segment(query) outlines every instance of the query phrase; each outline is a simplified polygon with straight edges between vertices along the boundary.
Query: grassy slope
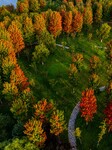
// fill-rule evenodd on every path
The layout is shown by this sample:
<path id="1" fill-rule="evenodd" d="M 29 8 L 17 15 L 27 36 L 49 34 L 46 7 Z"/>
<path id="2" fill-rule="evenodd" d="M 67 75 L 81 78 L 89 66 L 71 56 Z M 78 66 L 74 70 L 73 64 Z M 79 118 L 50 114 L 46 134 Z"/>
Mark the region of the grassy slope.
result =
<path id="1" fill-rule="evenodd" d="M 37 101 L 43 98 L 52 99 L 55 101 L 59 109 L 64 110 L 66 122 L 68 122 L 71 113 L 76 103 L 80 100 L 81 96 L 81 92 L 87 88 L 88 87 L 89 67 L 89 60 L 91 56 L 95 55 L 99 56 L 102 62 L 101 64 L 102 64 L 100 68 L 99 74 L 101 78 L 99 87 L 107 84 L 107 79 L 105 65 L 106 63 L 105 58 L 105 54 L 104 49 L 99 49 L 95 47 L 96 45 L 105 47 L 103 46 L 105 45 L 97 40 L 93 40 L 89 41 L 86 36 L 73 38 L 64 36 L 57 39 L 57 43 L 66 42 L 66 45 L 70 47 L 70 49 L 69 50 L 58 47 L 57 46 L 54 50 L 54 54 L 51 54 L 44 65 L 40 65 L 36 68 L 38 68 L 38 72 L 37 75 L 31 67 L 30 68 L 30 63 L 26 63 L 27 60 L 25 56 L 20 57 L 18 61 L 21 67 L 31 82 L 32 78 L 36 86 L 32 86 L 32 89 L 37 100 Z M 82 130 L 82 144 L 80 144 L 78 140 L 79 149 L 82 150 L 88 150 L 91 148 L 92 150 L 96 150 L 97 138 L 98 134 L 100 131 L 98 128 L 103 117 L 102 115 L 102 111 L 105 105 L 105 92 L 97 94 L 98 106 L 99 107 L 98 114 L 93 121 L 93 122 L 86 126 L 84 120 L 79 117 L 81 116 L 78 117 L 77 124 Z M 73 51 L 78 53 L 82 53 L 84 55 L 84 59 L 83 66 L 80 73 L 78 73 L 77 82 L 78 83 L 71 83 L 68 77 L 68 69 L 71 62 L 71 54 Z M 97 148 L 102 150 L 104 149 L 107 150 L 111 149 L 110 146 L 110 142 L 111 136 L 109 135 L 106 137 L 101 141 L 101 145 Z M 67 139 L 67 132 L 65 132 L 66 136 L 63 136 L 66 141 Z M 108 137 L 108 141 L 104 140 Z"/>

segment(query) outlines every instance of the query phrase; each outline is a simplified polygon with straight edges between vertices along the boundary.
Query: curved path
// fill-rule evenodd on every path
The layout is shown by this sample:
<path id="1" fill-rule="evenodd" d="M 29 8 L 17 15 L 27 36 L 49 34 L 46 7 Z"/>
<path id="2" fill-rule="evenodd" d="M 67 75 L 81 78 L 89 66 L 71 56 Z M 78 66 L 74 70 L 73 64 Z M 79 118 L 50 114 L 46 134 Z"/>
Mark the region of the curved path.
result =
<path id="1" fill-rule="evenodd" d="M 74 135 L 75 121 L 80 110 L 80 102 L 78 102 L 76 106 L 74 108 L 72 112 L 69 120 L 68 129 L 68 137 L 71 148 L 71 150 L 77 150 L 76 139 L 75 135 Z"/>

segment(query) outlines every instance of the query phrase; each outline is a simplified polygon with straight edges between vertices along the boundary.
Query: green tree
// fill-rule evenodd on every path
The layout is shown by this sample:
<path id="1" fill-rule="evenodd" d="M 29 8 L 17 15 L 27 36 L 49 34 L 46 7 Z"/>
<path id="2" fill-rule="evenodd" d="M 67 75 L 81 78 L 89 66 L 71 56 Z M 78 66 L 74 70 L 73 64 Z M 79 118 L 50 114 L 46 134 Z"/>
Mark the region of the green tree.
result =
<path id="1" fill-rule="evenodd" d="M 111 29 L 111 27 L 106 23 L 102 24 L 102 25 L 99 30 L 96 30 L 97 35 L 100 39 L 101 40 L 107 39 L 109 36 Z"/>
<path id="2" fill-rule="evenodd" d="M 29 11 L 32 12 L 38 12 L 38 11 L 40 7 L 39 1 L 37 0 L 29 0 Z"/>
<path id="3" fill-rule="evenodd" d="M 39 148 L 32 143 L 30 142 L 25 138 L 20 139 L 18 138 L 14 138 L 14 140 L 13 138 L 11 142 L 6 142 L 5 144 L 7 145 L 4 146 L 4 150 L 39 150 Z"/>
<path id="4" fill-rule="evenodd" d="M 30 44 L 34 42 L 34 28 L 33 23 L 31 18 L 27 17 L 26 17 L 23 23 L 23 32 L 24 36 L 23 34 L 24 39 L 27 44 Z"/>
<path id="5" fill-rule="evenodd" d="M 48 56 L 50 52 L 49 51 L 44 44 L 40 44 L 40 45 L 35 46 L 35 51 L 31 54 L 33 55 L 32 59 L 35 63 L 36 61 L 36 64 L 45 62 L 45 61 Z"/>

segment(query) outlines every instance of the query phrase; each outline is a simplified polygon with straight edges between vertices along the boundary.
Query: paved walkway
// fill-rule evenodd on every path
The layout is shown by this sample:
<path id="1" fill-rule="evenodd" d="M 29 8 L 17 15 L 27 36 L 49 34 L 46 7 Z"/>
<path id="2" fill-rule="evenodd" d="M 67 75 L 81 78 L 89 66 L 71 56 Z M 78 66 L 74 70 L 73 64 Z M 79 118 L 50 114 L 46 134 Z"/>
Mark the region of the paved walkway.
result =
<path id="1" fill-rule="evenodd" d="M 80 110 L 80 105 L 79 107 L 80 103 L 79 101 L 76 106 L 74 108 L 72 112 L 69 120 L 68 129 L 68 137 L 71 148 L 71 150 L 77 150 L 76 139 L 75 135 L 74 134 L 75 129 L 74 131 L 75 128 L 75 122 L 78 114 Z"/>

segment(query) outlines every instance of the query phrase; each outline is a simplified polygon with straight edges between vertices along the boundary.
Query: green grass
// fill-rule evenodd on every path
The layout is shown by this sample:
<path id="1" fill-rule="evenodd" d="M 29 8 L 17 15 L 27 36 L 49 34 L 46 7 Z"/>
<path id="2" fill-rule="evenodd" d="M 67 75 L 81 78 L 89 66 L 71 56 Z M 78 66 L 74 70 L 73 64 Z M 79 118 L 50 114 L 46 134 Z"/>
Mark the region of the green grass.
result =
<path id="1" fill-rule="evenodd" d="M 57 39 L 57 43 L 61 44 L 62 42 L 66 42 L 66 46 L 68 46 L 71 48 L 69 50 L 58 47 L 54 48 L 54 53 L 49 56 L 46 61 L 44 65 L 39 64 L 37 67 L 37 73 L 31 68 L 30 63 L 31 62 L 27 62 L 26 58 L 23 54 L 19 59 L 19 63 L 25 74 L 28 78 L 30 82 L 33 79 L 35 83 L 34 87 L 31 86 L 31 88 L 37 101 L 42 99 L 43 98 L 49 99 L 53 99 L 57 105 L 58 108 L 64 111 L 66 123 L 68 124 L 69 119 L 73 109 L 77 102 L 81 99 L 81 95 L 82 91 L 89 87 L 89 81 L 88 79 L 90 75 L 89 70 L 89 60 L 91 56 L 95 55 L 99 57 L 101 61 L 101 65 L 99 71 L 98 69 L 98 73 L 100 77 L 100 82 L 99 86 L 102 86 L 107 85 L 106 63 L 105 53 L 104 49 L 99 49 L 95 46 L 100 46 L 104 47 L 105 45 L 106 44 L 102 43 L 96 39 L 90 40 L 85 36 L 72 38 L 73 37 L 67 37 L 63 36 Z M 98 112 L 93 121 L 86 126 L 85 122 L 84 121 L 80 116 L 80 114 L 78 117 L 76 126 L 80 127 L 82 131 L 82 144 L 77 140 L 79 150 L 97 150 L 95 149 L 102 150 L 110 150 L 110 144 L 111 138 L 110 134 L 105 135 L 105 137 L 101 142 L 101 143 L 97 149 L 97 140 L 98 134 L 100 131 L 98 127 L 103 117 L 102 113 L 106 103 L 105 92 L 102 93 L 98 92 L 100 93 L 96 93 L 96 94 L 98 101 L 98 108 L 99 106 Z M 68 76 L 68 70 L 71 63 L 72 58 L 71 57 L 73 52 L 76 53 L 82 53 L 84 57 L 84 59 L 82 67 L 80 71 L 75 78 L 71 81 Z M 63 140 L 68 141 L 67 132 L 64 132 L 64 134 L 62 134 Z M 104 139 L 106 139 L 107 137 L 108 141 Z"/>

